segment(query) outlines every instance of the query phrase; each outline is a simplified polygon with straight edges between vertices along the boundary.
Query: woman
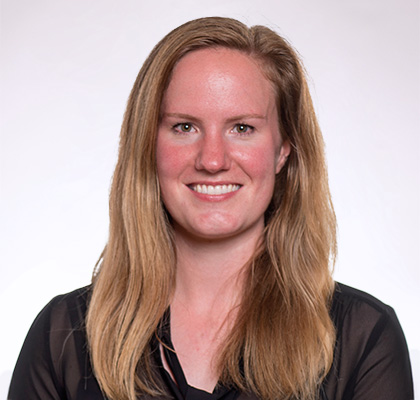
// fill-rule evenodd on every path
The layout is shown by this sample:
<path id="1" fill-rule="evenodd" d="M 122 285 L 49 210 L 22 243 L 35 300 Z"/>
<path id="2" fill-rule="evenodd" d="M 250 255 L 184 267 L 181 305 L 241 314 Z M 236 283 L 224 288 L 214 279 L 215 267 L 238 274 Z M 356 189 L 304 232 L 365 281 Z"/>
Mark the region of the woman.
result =
<path id="1" fill-rule="evenodd" d="M 322 140 L 301 64 L 292 48 L 274 32 L 264 27 L 249 28 L 232 19 L 206 18 L 192 21 L 172 31 L 155 48 L 143 66 L 131 92 L 122 129 L 119 156 L 110 196 L 110 236 L 91 286 L 54 299 L 37 318 L 26 339 L 13 376 L 9 394 L 9 399 L 121 399 L 152 398 L 205 399 L 407 399 L 413 398 L 410 365 L 404 337 L 393 310 L 368 295 L 332 281 L 329 266 L 336 254 L 335 219 L 328 187 Z"/>

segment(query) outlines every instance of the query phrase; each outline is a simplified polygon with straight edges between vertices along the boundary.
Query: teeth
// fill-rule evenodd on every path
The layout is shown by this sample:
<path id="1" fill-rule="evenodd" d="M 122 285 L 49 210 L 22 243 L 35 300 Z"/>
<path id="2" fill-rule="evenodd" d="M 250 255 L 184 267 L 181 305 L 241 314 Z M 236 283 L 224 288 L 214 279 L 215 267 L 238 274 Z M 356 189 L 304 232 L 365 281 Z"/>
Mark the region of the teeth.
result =
<path id="1" fill-rule="evenodd" d="M 210 185 L 199 184 L 191 187 L 195 192 L 212 195 L 219 195 L 228 193 L 236 191 L 240 188 L 240 185 L 231 185 L 233 184 L 225 185 L 218 185 L 214 186 Z"/>

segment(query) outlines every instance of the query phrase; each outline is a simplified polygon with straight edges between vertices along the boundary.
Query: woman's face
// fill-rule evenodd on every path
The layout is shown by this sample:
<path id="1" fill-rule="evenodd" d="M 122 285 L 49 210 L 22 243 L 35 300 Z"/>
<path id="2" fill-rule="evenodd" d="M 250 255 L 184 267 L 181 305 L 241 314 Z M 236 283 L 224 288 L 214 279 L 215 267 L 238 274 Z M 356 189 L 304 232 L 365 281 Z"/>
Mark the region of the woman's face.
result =
<path id="1" fill-rule="evenodd" d="M 158 130 L 157 145 L 157 169 L 163 201 L 173 220 L 175 233 L 208 240 L 221 239 L 243 234 L 260 235 L 264 227 L 264 214 L 272 198 L 275 177 L 285 162 L 290 150 L 289 142 L 282 142 L 278 124 L 278 116 L 273 87 L 265 77 L 256 61 L 247 55 L 238 51 L 223 48 L 196 50 L 183 57 L 176 66 L 161 105 L 161 119 Z"/>

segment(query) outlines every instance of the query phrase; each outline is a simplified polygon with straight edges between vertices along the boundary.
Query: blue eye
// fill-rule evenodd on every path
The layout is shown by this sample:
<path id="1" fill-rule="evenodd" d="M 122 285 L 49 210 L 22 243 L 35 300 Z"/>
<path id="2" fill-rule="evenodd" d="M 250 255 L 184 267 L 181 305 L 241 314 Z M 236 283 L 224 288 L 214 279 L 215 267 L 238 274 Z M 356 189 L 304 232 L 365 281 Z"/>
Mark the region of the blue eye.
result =
<path id="1" fill-rule="evenodd" d="M 249 134 L 252 133 L 253 129 L 255 129 L 251 126 L 246 124 L 236 124 L 233 129 L 233 132 L 243 135 Z"/>

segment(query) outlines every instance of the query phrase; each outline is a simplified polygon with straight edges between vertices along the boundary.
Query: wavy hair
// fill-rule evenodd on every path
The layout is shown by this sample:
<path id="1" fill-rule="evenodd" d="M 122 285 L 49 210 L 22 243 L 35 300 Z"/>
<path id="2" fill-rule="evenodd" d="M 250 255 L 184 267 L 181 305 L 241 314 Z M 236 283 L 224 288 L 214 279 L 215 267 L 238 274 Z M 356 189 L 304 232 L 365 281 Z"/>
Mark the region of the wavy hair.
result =
<path id="1" fill-rule="evenodd" d="M 110 226 L 109 239 L 93 276 L 93 290 L 88 309 L 87 328 L 88 341 L 94 373 L 104 394 L 110 399 L 134 400 L 138 394 L 155 396 L 163 392 L 151 358 L 150 343 L 169 304 L 174 289 L 176 260 L 172 227 L 161 200 L 156 168 L 156 139 L 161 102 L 175 64 L 187 53 L 201 48 L 222 47 L 240 51 L 259 61 L 262 69 L 275 88 L 280 129 L 283 139 L 288 140 L 292 148 L 288 161 L 277 176 L 273 197 L 265 216 L 264 244 L 249 263 L 239 312 L 234 326 L 220 350 L 219 365 L 221 381 L 266 400 L 291 399 L 315 399 L 320 384 L 331 366 L 336 333 L 329 315 L 329 308 L 334 285 L 330 269 L 336 255 L 336 223 L 329 190 L 324 154 L 324 144 L 314 111 L 303 68 L 296 53 L 288 43 L 275 32 L 264 26 L 248 27 L 234 19 L 214 17 L 191 21 L 172 31 L 156 45 L 142 67 L 130 95 L 121 131 L 119 154 L 110 194 Z"/>

